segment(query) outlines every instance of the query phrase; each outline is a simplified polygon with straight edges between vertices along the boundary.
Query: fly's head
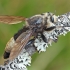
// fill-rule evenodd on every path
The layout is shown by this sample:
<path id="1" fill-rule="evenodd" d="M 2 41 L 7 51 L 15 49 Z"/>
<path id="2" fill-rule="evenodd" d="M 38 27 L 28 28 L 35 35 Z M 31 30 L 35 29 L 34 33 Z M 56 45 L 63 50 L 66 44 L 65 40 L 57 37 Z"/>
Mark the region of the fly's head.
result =
<path id="1" fill-rule="evenodd" d="M 56 28 L 57 16 L 52 13 L 49 12 L 47 13 L 40 14 L 43 15 L 44 21 L 44 30 L 49 31 L 54 30 L 52 29 Z"/>

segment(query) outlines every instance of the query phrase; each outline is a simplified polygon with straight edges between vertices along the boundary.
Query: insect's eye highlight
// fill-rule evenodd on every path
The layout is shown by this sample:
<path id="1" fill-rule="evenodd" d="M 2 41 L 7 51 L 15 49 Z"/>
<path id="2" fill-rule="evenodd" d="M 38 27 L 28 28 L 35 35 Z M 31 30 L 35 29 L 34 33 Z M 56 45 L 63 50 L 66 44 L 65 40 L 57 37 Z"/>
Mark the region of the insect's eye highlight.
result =
<path id="1" fill-rule="evenodd" d="M 52 16 L 51 15 L 50 20 L 53 24 L 54 22 L 54 17 Z"/>

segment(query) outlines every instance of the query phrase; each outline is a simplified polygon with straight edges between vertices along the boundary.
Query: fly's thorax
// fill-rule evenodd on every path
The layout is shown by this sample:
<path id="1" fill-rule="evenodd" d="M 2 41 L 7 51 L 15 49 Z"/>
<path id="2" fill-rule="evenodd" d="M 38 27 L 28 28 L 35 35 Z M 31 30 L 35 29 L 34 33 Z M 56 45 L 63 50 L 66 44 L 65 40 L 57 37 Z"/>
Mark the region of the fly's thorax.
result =
<path id="1" fill-rule="evenodd" d="M 29 25 L 29 28 L 36 31 L 37 32 L 42 31 L 43 27 L 43 20 L 44 20 L 42 16 L 43 15 L 36 15 L 31 17 L 27 19 L 26 20 L 26 25 Z"/>
<path id="2" fill-rule="evenodd" d="M 36 29 L 37 32 L 42 31 L 44 29 L 51 28 L 52 27 L 53 29 L 57 21 L 57 16 L 52 13 L 48 12 L 46 13 L 44 13 L 36 15 L 26 19 L 26 25 L 32 29 Z"/>

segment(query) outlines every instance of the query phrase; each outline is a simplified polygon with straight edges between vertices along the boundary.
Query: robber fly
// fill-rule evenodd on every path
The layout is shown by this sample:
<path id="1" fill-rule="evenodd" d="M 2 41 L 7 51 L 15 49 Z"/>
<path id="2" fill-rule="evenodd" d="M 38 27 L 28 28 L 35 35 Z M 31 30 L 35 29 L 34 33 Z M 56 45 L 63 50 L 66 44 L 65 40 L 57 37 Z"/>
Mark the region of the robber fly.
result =
<path id="1" fill-rule="evenodd" d="M 4 55 L 4 59 L 5 59 L 9 58 L 7 59 L 12 60 L 18 56 L 22 49 L 23 48 L 24 48 L 29 41 L 30 41 L 32 36 L 33 36 L 33 40 L 37 37 L 38 33 L 41 33 L 41 35 L 44 30 L 49 31 L 55 28 L 55 26 L 51 23 L 54 23 L 55 24 L 57 20 L 56 19 L 57 17 L 52 13 L 48 13 L 50 12 L 46 13 L 35 15 L 31 17 L 27 18 L 15 16 L 0 16 L 0 22 L 8 24 L 15 24 L 25 21 L 26 25 L 15 34 L 9 41 L 6 45 Z M 46 38 L 42 35 L 43 40 L 46 42 Z"/>

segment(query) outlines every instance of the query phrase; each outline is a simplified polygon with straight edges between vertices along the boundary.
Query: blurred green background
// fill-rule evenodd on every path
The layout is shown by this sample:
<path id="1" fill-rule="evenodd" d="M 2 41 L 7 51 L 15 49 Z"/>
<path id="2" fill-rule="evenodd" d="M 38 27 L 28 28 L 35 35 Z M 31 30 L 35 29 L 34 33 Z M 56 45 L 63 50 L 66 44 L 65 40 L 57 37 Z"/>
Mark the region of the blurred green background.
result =
<path id="1" fill-rule="evenodd" d="M 60 15 L 70 11 L 70 0 L 0 0 L 0 15 L 8 15 L 21 16 L 28 17 L 32 16 L 36 14 L 47 12 L 52 12 L 57 15 Z M 40 53 L 35 53 L 32 57 L 32 62 L 30 67 L 28 67 L 28 70 L 70 70 L 70 33 L 69 33 L 65 36 L 60 36 L 57 43 L 53 43 L 52 46 L 49 46 L 46 51 L 47 52 L 43 52 L 39 54 Z M 9 25 L 0 23 L 0 63 L 1 65 L 3 63 L 3 59 L 2 54 L 3 56 L 5 46 L 7 42 L 14 34 L 15 33 L 21 28 L 22 28 L 23 24 L 23 23 L 15 25 Z"/>

